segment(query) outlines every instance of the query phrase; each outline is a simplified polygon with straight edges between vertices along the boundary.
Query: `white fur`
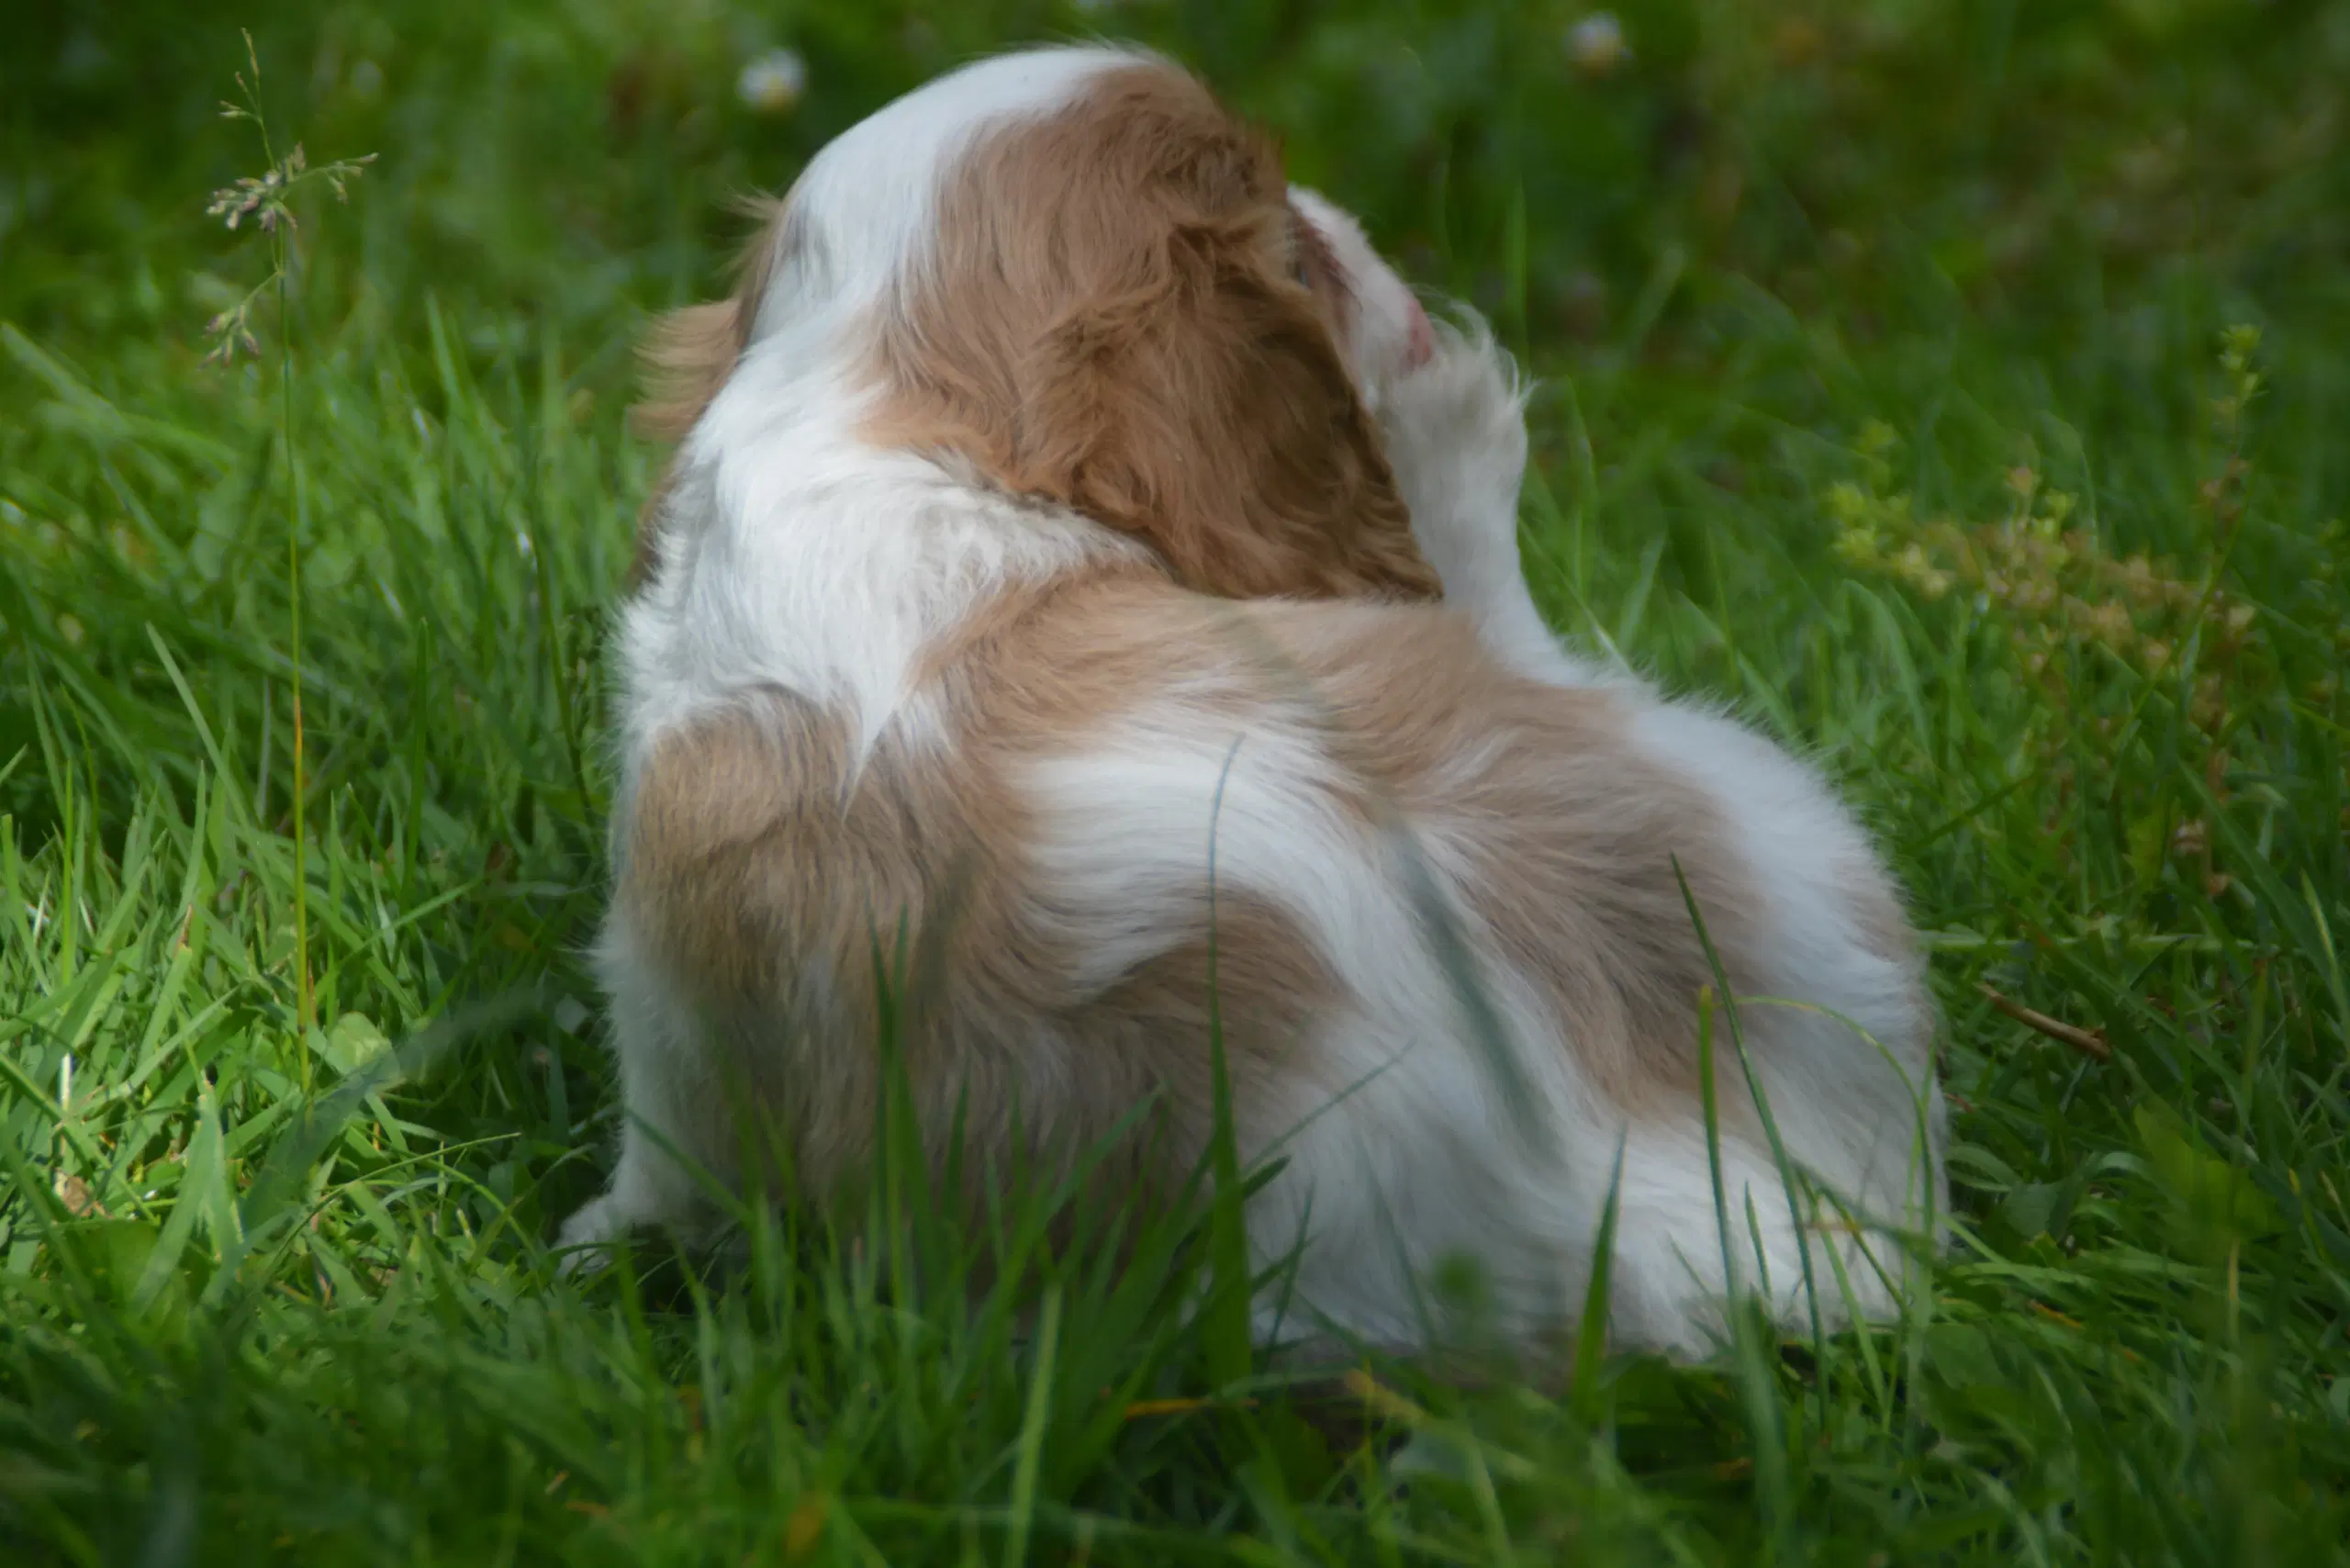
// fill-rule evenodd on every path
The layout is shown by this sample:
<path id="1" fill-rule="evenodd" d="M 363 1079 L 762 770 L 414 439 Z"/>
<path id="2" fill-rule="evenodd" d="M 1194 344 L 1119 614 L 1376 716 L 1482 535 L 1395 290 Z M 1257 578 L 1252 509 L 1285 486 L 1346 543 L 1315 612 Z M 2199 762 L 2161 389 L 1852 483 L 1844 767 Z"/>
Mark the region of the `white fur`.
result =
<path id="1" fill-rule="evenodd" d="M 1351 366 L 1373 412 L 1378 413 L 1383 391 L 1426 363 L 1432 350 L 1429 322 L 1414 292 L 1377 254 L 1355 218 L 1310 188 L 1292 185 L 1289 192 L 1292 207 L 1318 232 L 1345 279 L 1354 302 L 1354 319 L 1346 347 Z"/>
<path id="2" fill-rule="evenodd" d="M 1331 803 L 1338 771 L 1295 716 L 1210 691 L 1147 707 L 1080 751 L 1038 762 L 1024 780 L 1043 827 L 1031 848 L 1071 936 L 1090 935 L 1102 984 L 1193 932 L 1210 870 L 1220 897 L 1246 894 L 1286 912 L 1334 969 L 1348 1003 L 1315 1025 L 1285 1096 L 1239 1108 L 1244 1156 L 1283 1156 L 1290 1168 L 1251 1213 L 1252 1236 L 1264 1263 L 1307 1236 L 1297 1283 L 1310 1320 L 1390 1345 L 1417 1341 L 1429 1326 L 1423 1285 L 1433 1266 L 1456 1254 L 1483 1265 L 1494 1327 L 1521 1336 L 1570 1316 L 1581 1302 L 1619 1137 L 1624 1143 L 1612 1303 L 1624 1343 L 1700 1350 L 1716 1327 L 1727 1266 L 1713 1226 L 1712 1170 L 1701 1129 L 1630 1126 L 1585 1079 L 1522 980 L 1489 963 L 1472 979 L 1494 1006 L 1534 1107 L 1530 1142 L 1482 1050 L 1456 984 L 1427 945 L 1411 896 L 1413 859 L 1434 871 L 1443 915 L 1475 937 L 1474 919 L 1458 899 L 1441 823 L 1405 823 L 1379 834 Z M 1809 1015 L 1750 1006 L 1742 1019 L 1789 1149 L 1830 1188 L 1880 1218 L 1905 1218 L 1914 1108 L 1852 1031 Z M 1799 883 L 1776 913 L 1818 926 L 1798 935 L 1786 973 L 1811 980 L 1812 996 L 1891 1040 L 1914 1038 L 1919 1025 L 1830 896 Z M 1792 1327 L 1807 1318 L 1800 1232 L 1771 1152 L 1729 1137 L 1721 1150 L 1733 1235 L 1728 1268 L 1749 1289 L 1759 1285 L 1751 1206 L 1774 1310 Z M 1881 1311 L 1891 1300 L 1876 1271 L 1850 1246 L 1841 1249 L 1856 1305 Z M 1823 1247 L 1810 1259 L 1827 1322 L 1848 1316 Z M 1874 1251 L 1897 1279 L 1902 1254 L 1880 1243 Z M 1816 795 L 1790 802 L 1790 822 L 1822 803 Z M 1725 1061 L 1733 1054 L 1726 1021 L 1718 1035 Z M 1661 705 L 1651 713 L 1713 721 Z"/>
<path id="3" fill-rule="evenodd" d="M 1693 702 L 1669 702 L 1628 670 L 1605 670 L 1563 649 L 1535 610 L 1520 568 L 1516 504 L 1527 452 L 1522 386 L 1480 322 L 1463 330 L 1439 326 L 1437 353 L 1427 365 L 1376 389 L 1391 460 L 1414 517 L 1415 532 L 1452 602 L 1471 616 L 1496 657 L 1528 677 L 1566 687 L 1602 686 L 1633 709 L 1635 744 L 1701 790 L 1731 823 L 1751 875 L 1766 902 L 1760 924 L 1774 935 L 1768 1000 L 1751 998 L 1740 1014 L 1762 1092 L 1790 1155 L 1830 1193 L 1881 1221 L 1917 1223 L 1947 1211 L 1944 1101 L 1922 1065 L 1906 1070 L 1886 1059 L 1931 1032 L 1905 967 L 1873 951 L 1843 889 L 1844 879 L 1874 864 L 1866 838 L 1810 768 L 1732 718 Z M 1756 1206 L 1778 1238 L 1765 1248 L 1775 1294 L 1802 1262 L 1791 1235 L 1770 1217 L 1786 1209 L 1758 1195 Z M 1390 340 L 1358 351 L 1371 365 L 1398 363 L 1404 326 L 1392 310 L 1364 318 Z M 1886 1292 L 1865 1260 L 1847 1257 L 1852 1292 L 1869 1308 L 1886 1305 Z M 1889 1273 L 1901 1272 L 1899 1249 L 1880 1245 L 1870 1250 Z M 1699 1272 L 1719 1286 L 1719 1259 L 1698 1260 Z M 1351 263 L 1368 270 L 1385 263 L 1356 254 Z M 1627 1149 L 1627 1203 L 1635 1154 Z M 1923 1154 L 1913 1135 L 1923 1123 Z"/>
<path id="4" fill-rule="evenodd" d="M 761 690 L 778 688 L 851 716 L 866 751 L 886 732 L 944 745 L 934 716 L 909 678 L 912 658 L 933 637 L 1011 586 L 1135 547 L 1069 514 L 1024 505 L 957 479 L 933 462 L 874 449 L 851 433 L 871 393 L 845 369 L 874 319 L 923 260 L 938 185 L 984 130 L 1058 109 L 1093 75 L 1137 58 L 1116 49 L 1066 49 L 981 61 L 886 107 L 824 148 L 794 187 L 792 237 L 777 258 L 749 343 L 735 371 L 688 438 L 662 529 L 662 556 L 647 588 L 622 610 L 619 641 L 621 775 L 614 822 L 626 821 L 640 768 L 664 734 Z M 723 1094 L 699 1047 L 693 1007 L 643 956 L 641 938 L 616 911 L 598 946 L 598 972 L 614 1001 L 612 1022 L 627 1121 L 610 1190 L 565 1222 L 562 1245 L 585 1246 L 647 1224 L 689 1225 L 701 1210 L 695 1182 L 661 1147 L 665 1139 L 722 1177 L 733 1167 L 733 1124 L 717 1125 L 700 1102 Z"/>
<path id="5" fill-rule="evenodd" d="M 1726 1272 L 1709 1158 L 1697 1122 L 1632 1126 L 1581 1072 L 1528 980 L 1497 960 L 1471 915 L 1452 823 L 1366 824 L 1334 801 L 1340 770 L 1294 696 L 1214 684 L 1157 692 L 1017 777 L 1037 834 L 1026 849 L 1087 984 L 1102 988 L 1194 932 L 1211 881 L 1283 909 L 1334 974 L 1346 1001 L 1314 1025 L 1288 1080 L 1268 1102 L 1239 1107 L 1249 1154 L 1292 1161 L 1251 1215 L 1260 1254 L 1307 1238 L 1298 1278 L 1310 1315 L 1390 1342 L 1419 1337 L 1427 1271 L 1457 1250 L 1483 1264 L 1501 1323 L 1527 1333 L 1579 1305 L 1610 1177 L 1623 1150 L 1613 1306 L 1627 1342 L 1702 1350 L 1732 1277 L 1753 1284 L 1758 1247 L 1780 1318 L 1796 1325 L 1805 1247 L 1769 1150 L 1729 1139 L 1721 1164 L 1734 1229 Z M 658 567 L 621 623 L 622 821 L 649 751 L 666 730 L 773 687 L 851 716 L 865 746 L 891 734 L 951 769 L 958 736 L 912 674 L 919 653 L 1011 588 L 1135 549 L 1081 517 L 1010 499 L 920 456 L 871 448 L 853 433 L 870 393 L 848 371 L 875 319 L 923 263 L 935 191 L 957 158 L 990 129 L 1063 105 L 1092 74 L 1136 57 L 1094 49 L 1039 51 L 980 63 L 910 95 L 837 140 L 807 170 L 748 352 L 686 442 Z M 1432 362 L 1413 342 L 1420 308 L 1342 212 L 1303 191 L 1299 209 L 1331 239 L 1362 306 L 1348 354 L 1388 442 L 1425 552 L 1495 657 L 1536 680 L 1610 688 L 1635 710 L 1634 744 L 1713 797 L 1770 899 L 1780 992 L 1833 1009 L 1913 1056 L 1922 1030 L 1898 969 L 1872 955 L 1838 889 L 1837 867 L 1870 863 L 1862 835 L 1808 770 L 1751 732 L 1569 655 L 1540 622 L 1519 569 L 1516 508 L 1527 442 L 1516 379 L 1483 331 L 1438 330 Z M 629 1124 L 610 1191 L 565 1226 L 565 1246 L 601 1242 L 636 1225 L 689 1223 L 701 1207 L 694 1183 L 637 1124 L 647 1124 L 723 1181 L 733 1170 L 727 1099 L 688 1003 L 619 916 L 600 946 Z M 1940 1137 L 1940 1099 L 1929 1083 L 1908 1092 L 1852 1032 L 1810 1014 L 1751 1006 L 1741 1016 L 1792 1153 L 1824 1181 L 1886 1218 L 1908 1217 L 1918 1104 Z M 1427 935 L 1421 891 L 1461 931 L 1525 1084 L 1514 1104 L 1489 1069 L 1470 1013 Z M 1038 1053 L 1083 1047 L 1038 1020 Z M 1890 1298 L 1860 1269 L 1861 1305 L 1881 1310 Z M 1924 1179 L 1940 1200 L 1938 1148 Z"/>
<path id="6" fill-rule="evenodd" d="M 890 104 L 827 145 L 803 173 L 789 199 L 794 218 L 741 364 L 688 439 L 660 574 L 623 619 L 627 753 L 641 756 L 657 732 L 740 691 L 770 685 L 854 711 L 867 746 L 890 722 L 909 720 L 908 664 L 929 638 L 1004 588 L 1123 546 L 1098 528 L 985 493 L 913 455 L 877 452 L 851 433 L 870 393 L 843 368 L 905 281 L 923 264 L 939 185 L 981 132 L 1059 109 L 1094 76 L 1141 58 L 1125 50 L 1088 48 L 1037 50 L 979 62 Z M 902 519 L 901 526 L 874 528 L 874 516 Z"/>
<path id="7" fill-rule="evenodd" d="M 1444 585 L 1446 599 L 1474 619 L 1487 645 L 1506 665 L 1533 678 L 1564 686 L 1624 685 L 1619 672 L 1606 672 L 1563 650 L 1535 607 L 1522 573 L 1516 519 L 1518 494 L 1528 449 L 1523 391 L 1482 323 L 1463 331 L 1448 324 L 1436 327 L 1437 352 L 1425 367 L 1381 389 L 1378 400 L 1392 465 L 1413 518 L 1416 536 Z"/>
<path id="8" fill-rule="evenodd" d="M 984 133 L 1028 119 L 1042 118 L 1070 103 L 1100 73 L 1152 57 L 1109 45 L 1031 50 L 985 59 L 957 70 L 884 106 L 830 142 L 804 170 L 790 197 L 796 208 L 822 216 L 803 231 L 807 246 L 793 258 L 805 270 L 802 286 L 822 300 L 869 306 L 883 301 L 921 261 L 926 249 L 939 182 Z M 809 301 L 777 292 L 764 303 L 758 328 L 762 333 L 794 317 Z"/>

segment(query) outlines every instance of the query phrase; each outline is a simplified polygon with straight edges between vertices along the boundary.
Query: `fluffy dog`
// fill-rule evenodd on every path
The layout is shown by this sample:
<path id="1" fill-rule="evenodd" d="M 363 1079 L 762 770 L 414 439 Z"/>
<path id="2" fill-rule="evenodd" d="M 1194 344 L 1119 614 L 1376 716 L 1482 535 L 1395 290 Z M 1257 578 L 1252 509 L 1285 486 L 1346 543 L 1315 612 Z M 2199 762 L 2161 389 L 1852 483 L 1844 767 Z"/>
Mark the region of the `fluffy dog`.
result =
<path id="1" fill-rule="evenodd" d="M 1297 1251 L 1297 1296 L 1326 1326 L 1390 1345 L 1424 1343 L 1427 1271 L 1456 1252 L 1480 1264 L 1498 1323 L 1528 1339 L 1580 1309 L 1607 1194 L 1618 1194 L 1611 1306 L 1618 1343 L 1703 1351 L 1729 1286 L 1762 1290 L 1789 1325 L 1807 1321 L 1807 1263 L 1829 1322 L 1893 1307 L 1903 1267 L 1870 1226 L 1918 1227 L 1943 1198 L 1930 1006 L 1898 897 L 1861 830 L 1808 768 L 1737 722 L 1579 662 L 1544 627 L 1519 576 L 1515 514 L 1527 443 L 1515 378 L 1483 331 L 1436 328 L 1343 212 L 1286 184 L 1276 154 L 1183 73 L 1154 56 L 1083 47 L 986 60 L 898 100 L 825 147 L 772 216 L 736 297 L 672 319 L 657 353 L 670 384 L 651 421 L 681 443 L 646 519 L 643 582 L 624 609 L 615 893 L 600 945 L 628 1121 L 610 1189 L 565 1226 L 566 1245 L 700 1221 L 699 1189 L 670 1148 L 727 1182 L 766 1188 L 778 1173 L 741 1168 L 738 1115 L 750 1111 L 803 1195 L 844 1193 L 872 1159 L 882 953 L 911 954 L 894 1026 L 934 1159 L 959 1124 L 967 1171 L 1098 1139 L 1146 1101 L 1160 1127 L 1106 1169 L 1147 1204 L 1177 1187 L 1209 1137 L 1212 1017 L 1219 1022 L 1243 1156 L 1287 1160 L 1249 1214 L 1267 1257 Z M 1718 965 L 1733 995 L 1759 1107 L 1723 1014 L 1718 1019 L 1718 1170 L 1701 1112 L 1700 1014 Z"/>

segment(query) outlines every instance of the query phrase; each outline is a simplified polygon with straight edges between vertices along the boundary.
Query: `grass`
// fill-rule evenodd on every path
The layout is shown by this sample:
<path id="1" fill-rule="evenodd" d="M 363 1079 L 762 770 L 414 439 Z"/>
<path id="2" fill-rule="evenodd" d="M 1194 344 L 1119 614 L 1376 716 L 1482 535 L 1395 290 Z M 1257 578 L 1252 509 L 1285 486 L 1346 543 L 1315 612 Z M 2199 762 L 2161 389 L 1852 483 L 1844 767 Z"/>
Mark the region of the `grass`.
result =
<path id="1" fill-rule="evenodd" d="M 170 6 L 50 7 L 0 72 L 0 1546 L 10 1562 L 1595 1562 L 2315 1563 L 2350 1556 L 2349 779 L 2344 772 L 2350 301 L 2350 27 L 2336 6 L 2194 0 L 1874 0 L 1757 8 L 1682 0 L 1622 6 L 1632 59 L 1588 79 L 1567 64 L 1572 6 L 976 5 L 943 17 L 841 4 L 776 12 L 626 4 Z M 656 1257 L 576 1283 L 544 1255 L 553 1223 L 592 1191 L 615 1114 L 579 948 L 598 912 L 607 796 L 603 633 L 654 456 L 623 434 L 628 342 L 644 310 L 712 286 L 733 185 L 778 185 L 826 134 L 970 49 L 1085 27 L 1142 33 L 1199 62 L 1427 280 L 1477 297 L 1544 377 L 1525 527 L 1537 594 L 1561 628 L 1739 707 L 1825 762 L 1875 826 L 1911 890 L 1946 1013 L 1958 1240 L 1908 1322 L 1685 1369 L 1574 1348 L 1583 1376 L 1557 1396 L 1501 1375 L 1450 1388 L 1381 1365 L 1331 1396 L 1283 1386 L 1233 1340 L 1234 1170 L 1184 1219 L 1136 1235 L 1082 1185 L 1016 1184 L 982 1236 L 951 1233 L 903 1161 L 885 1162 L 862 1245 L 803 1212 L 756 1218 L 738 1259 Z M 328 160 L 378 153 L 344 208 L 297 192 L 285 301 L 252 307 L 263 356 L 206 366 L 203 326 L 267 275 L 270 259 L 203 216 L 205 194 L 254 170 L 248 128 L 221 121 L 250 24 L 273 129 Z M 732 98 L 743 58 L 787 41 L 809 62 L 805 98 L 765 118 Z M 1047 1248 L 1055 1213 L 1097 1244 Z"/>

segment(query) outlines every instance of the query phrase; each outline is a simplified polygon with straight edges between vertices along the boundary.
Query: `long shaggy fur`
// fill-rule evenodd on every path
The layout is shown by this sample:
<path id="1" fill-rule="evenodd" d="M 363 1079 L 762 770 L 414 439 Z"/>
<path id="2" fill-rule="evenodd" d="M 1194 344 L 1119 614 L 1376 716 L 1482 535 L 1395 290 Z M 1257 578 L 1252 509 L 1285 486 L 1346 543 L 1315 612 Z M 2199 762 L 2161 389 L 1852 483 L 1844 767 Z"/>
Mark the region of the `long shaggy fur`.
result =
<path id="1" fill-rule="evenodd" d="M 1245 1154 L 1287 1159 L 1249 1215 L 1267 1259 L 1300 1243 L 1296 1289 L 1314 1321 L 1397 1346 L 1427 1341 L 1429 1271 L 1458 1252 L 1482 1267 L 1498 1324 L 1531 1343 L 1580 1308 L 1610 1186 L 1619 1204 L 1610 1308 L 1621 1341 L 1702 1351 L 1730 1289 L 1762 1290 L 1785 1322 L 1849 1317 L 1893 1311 L 1907 1276 L 1896 1233 L 1924 1229 L 1944 1196 L 1930 1007 L 1897 895 L 1863 833 L 1807 767 L 1731 719 L 1580 660 L 1542 626 L 1518 569 L 1515 512 L 1527 444 L 1516 379 L 1481 328 L 1436 327 L 1342 211 L 1283 183 L 1273 153 L 1179 70 L 1148 56 L 1095 49 L 1034 51 L 976 64 L 891 105 L 826 148 L 771 216 L 735 297 L 674 316 L 657 336 L 662 385 L 645 427 L 680 443 L 644 524 L 644 574 L 623 612 L 615 892 L 600 947 L 627 1116 L 610 1190 L 565 1226 L 567 1245 L 708 1217 L 688 1159 L 726 1182 L 828 1198 L 852 1193 L 872 1158 L 878 952 L 908 943 L 919 1004 L 898 1023 L 933 1159 L 980 1172 L 1066 1154 L 1147 1105 L 1156 1126 L 1106 1170 L 1138 1205 L 1165 1200 L 1208 1136 L 1210 1018 L 1221 1018 Z M 1723 1050 L 1719 1170 L 1735 1234 L 1719 1235 L 1697 1039 L 1700 995 L 1722 979 L 1740 998 L 1738 1036 L 1795 1171 L 1779 1168 L 1744 1066 Z"/>

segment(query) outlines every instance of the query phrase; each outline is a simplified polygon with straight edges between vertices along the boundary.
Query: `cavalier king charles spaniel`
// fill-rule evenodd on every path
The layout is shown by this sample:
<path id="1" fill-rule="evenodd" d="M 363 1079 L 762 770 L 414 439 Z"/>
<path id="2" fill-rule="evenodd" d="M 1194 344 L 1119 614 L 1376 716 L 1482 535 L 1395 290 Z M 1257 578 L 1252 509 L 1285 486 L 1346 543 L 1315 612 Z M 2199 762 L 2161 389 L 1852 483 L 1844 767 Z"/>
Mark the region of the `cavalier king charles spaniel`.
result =
<path id="1" fill-rule="evenodd" d="M 1082 46 L 987 59 L 899 99 L 825 146 L 768 217 L 734 297 L 675 312 L 651 352 L 666 381 L 645 423 L 679 444 L 643 520 L 639 581 L 621 615 L 615 890 L 599 945 L 626 1116 L 610 1187 L 564 1227 L 564 1245 L 587 1248 L 643 1225 L 689 1233 L 713 1217 L 704 1182 L 821 1202 L 852 1193 L 873 1161 L 884 1059 L 902 1064 L 932 1159 L 977 1174 L 1103 1144 L 1141 1108 L 1152 1130 L 1116 1141 L 1093 1178 L 1145 1204 L 1178 1194 L 1211 1138 L 1219 1038 L 1241 1158 L 1281 1163 L 1248 1209 L 1260 1263 L 1294 1258 L 1287 1310 L 1327 1332 L 1391 1347 L 1428 1344 L 1432 1271 L 1457 1255 L 1482 1271 L 1486 1319 L 1525 1345 L 1580 1315 L 1612 1201 L 1611 1328 L 1617 1344 L 1701 1354 L 1720 1338 L 1729 1293 L 1757 1292 L 1788 1328 L 1893 1313 L 1946 1195 L 1930 1002 L 1899 896 L 1863 831 L 1809 768 L 1742 724 L 1564 651 L 1522 580 L 1515 520 L 1528 443 L 1516 375 L 1482 328 L 1434 324 L 1345 213 L 1286 182 L 1276 152 L 1179 68 L 1147 53 Z"/>

